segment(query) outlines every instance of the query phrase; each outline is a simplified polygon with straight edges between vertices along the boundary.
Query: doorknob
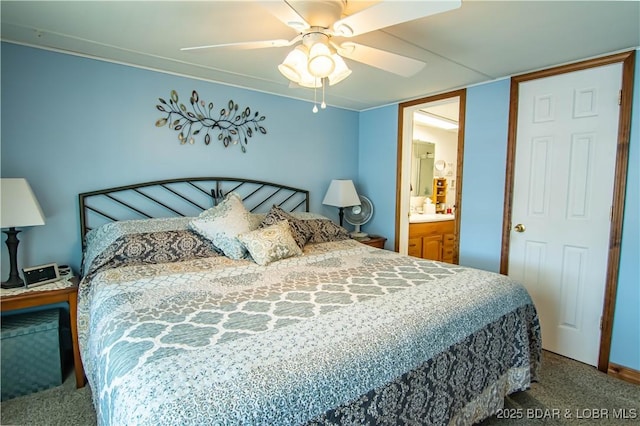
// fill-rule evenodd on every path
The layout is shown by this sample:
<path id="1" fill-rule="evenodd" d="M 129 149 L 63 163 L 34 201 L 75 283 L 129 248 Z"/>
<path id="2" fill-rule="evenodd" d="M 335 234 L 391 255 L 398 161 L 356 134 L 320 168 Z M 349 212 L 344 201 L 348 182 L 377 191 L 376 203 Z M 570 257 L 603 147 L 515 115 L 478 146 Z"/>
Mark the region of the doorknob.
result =
<path id="1" fill-rule="evenodd" d="M 527 229 L 526 228 L 523 224 L 517 224 L 514 228 L 515 231 L 518 232 L 523 232 Z"/>

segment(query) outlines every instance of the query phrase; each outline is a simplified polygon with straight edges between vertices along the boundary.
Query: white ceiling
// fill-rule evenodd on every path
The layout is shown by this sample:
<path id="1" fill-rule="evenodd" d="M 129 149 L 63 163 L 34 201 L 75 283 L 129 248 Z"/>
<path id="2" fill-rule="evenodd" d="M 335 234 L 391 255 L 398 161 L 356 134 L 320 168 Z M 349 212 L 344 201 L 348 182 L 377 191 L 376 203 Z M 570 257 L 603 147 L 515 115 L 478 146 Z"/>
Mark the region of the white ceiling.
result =
<path id="1" fill-rule="evenodd" d="M 495 79 L 640 46 L 640 1 L 496 1 L 463 0 L 462 6 L 454 10 L 364 34 L 354 38 L 356 42 L 424 61 L 426 65 L 417 75 L 406 78 L 346 59 L 353 73 L 344 81 L 327 89 L 327 104 L 360 111 L 369 108 L 422 97 Z M 276 69 L 292 47 L 251 50 L 212 49 L 196 51 L 180 51 L 180 47 L 271 39 L 291 39 L 297 34 L 254 1 L 126 1 L 1 1 L 1 38 L 5 41 L 54 49 L 214 81 L 305 100 L 313 100 L 313 89 L 290 88 L 288 80 Z M 356 10 L 374 2 L 352 4 L 349 10 Z"/>

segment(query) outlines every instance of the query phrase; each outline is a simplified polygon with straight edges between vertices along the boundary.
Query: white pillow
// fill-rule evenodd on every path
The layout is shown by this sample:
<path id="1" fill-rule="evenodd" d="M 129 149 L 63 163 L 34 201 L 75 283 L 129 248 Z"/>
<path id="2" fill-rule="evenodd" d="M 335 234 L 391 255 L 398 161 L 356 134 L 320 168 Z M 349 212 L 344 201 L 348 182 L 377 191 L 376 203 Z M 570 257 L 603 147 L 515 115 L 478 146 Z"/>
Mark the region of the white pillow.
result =
<path id="1" fill-rule="evenodd" d="M 277 260 L 301 255 L 302 251 L 294 239 L 287 221 L 283 220 L 272 225 L 256 230 L 238 235 L 238 239 L 245 245 L 255 262 L 261 265 L 266 265 Z"/>
<path id="2" fill-rule="evenodd" d="M 243 244 L 237 238 L 238 235 L 252 230 L 252 222 L 250 218 L 250 213 L 244 206 L 241 198 L 237 193 L 232 192 L 218 205 L 201 213 L 199 217 L 190 222 L 191 229 L 208 239 L 217 247 L 223 251 L 226 256 L 232 259 L 240 259 L 246 257 L 247 251 Z"/>

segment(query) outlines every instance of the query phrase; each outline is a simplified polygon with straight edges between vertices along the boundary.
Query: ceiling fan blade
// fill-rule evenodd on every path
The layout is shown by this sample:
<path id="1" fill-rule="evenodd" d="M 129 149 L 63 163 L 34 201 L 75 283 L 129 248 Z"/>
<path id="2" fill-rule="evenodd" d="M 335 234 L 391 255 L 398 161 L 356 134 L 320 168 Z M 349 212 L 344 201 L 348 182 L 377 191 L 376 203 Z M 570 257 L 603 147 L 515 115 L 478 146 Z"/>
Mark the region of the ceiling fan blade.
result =
<path id="1" fill-rule="evenodd" d="M 405 77 L 409 77 L 417 73 L 426 65 L 424 62 L 400 55 L 359 44 L 350 42 L 345 42 L 337 46 L 337 50 L 340 55 L 353 60 Z"/>
<path id="2" fill-rule="evenodd" d="M 259 4 L 286 25 L 294 29 L 299 32 L 301 32 L 306 29 L 310 28 L 310 26 L 305 19 L 301 17 L 293 7 L 285 0 L 279 1 L 269 0 L 271 1 L 261 1 Z"/>
<path id="3" fill-rule="evenodd" d="M 236 50 L 259 49 L 263 48 L 282 47 L 290 46 L 301 40 L 301 36 L 298 36 L 291 40 L 280 39 L 257 41 L 239 42 L 219 44 L 188 47 L 179 49 L 182 51 L 198 50 L 202 49 L 217 48 L 232 48 Z"/>
<path id="4" fill-rule="evenodd" d="M 236 50 L 241 50 L 291 46 L 302 39 L 301 33 L 310 27 L 308 23 L 289 5 L 287 1 L 261 1 L 259 4 L 277 18 L 284 23 L 297 31 L 300 34 L 292 40 L 279 39 L 258 41 L 238 42 L 208 45 L 197 46 L 181 48 L 180 51 L 185 51 L 215 48 L 232 48 Z"/>
<path id="5" fill-rule="evenodd" d="M 458 8 L 461 4 L 461 0 L 408 1 L 382 1 L 372 6 L 338 21 L 333 26 L 333 30 L 334 34 L 346 37 L 355 36 L 383 28 L 435 14 Z"/>

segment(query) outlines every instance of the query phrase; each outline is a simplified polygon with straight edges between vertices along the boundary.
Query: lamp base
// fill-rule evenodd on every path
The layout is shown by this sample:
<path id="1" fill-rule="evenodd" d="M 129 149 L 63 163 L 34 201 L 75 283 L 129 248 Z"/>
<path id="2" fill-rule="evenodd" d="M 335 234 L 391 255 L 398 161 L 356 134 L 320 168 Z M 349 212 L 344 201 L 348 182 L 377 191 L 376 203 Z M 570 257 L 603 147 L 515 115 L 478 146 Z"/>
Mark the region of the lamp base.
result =
<path id="1" fill-rule="evenodd" d="M 18 277 L 17 280 L 13 279 L 11 279 L 12 277 L 10 279 L 4 282 L 1 283 L 1 288 L 6 289 L 22 287 L 24 287 L 24 282 L 22 279 Z"/>
<path id="2" fill-rule="evenodd" d="M 20 277 L 18 273 L 17 260 L 17 250 L 19 242 L 17 235 L 20 231 L 15 229 L 15 227 L 10 227 L 8 231 L 3 231 L 7 236 L 6 244 L 8 248 L 10 268 L 10 272 L 9 279 L 1 283 L 1 288 L 15 288 L 24 286 L 24 281 Z"/>

